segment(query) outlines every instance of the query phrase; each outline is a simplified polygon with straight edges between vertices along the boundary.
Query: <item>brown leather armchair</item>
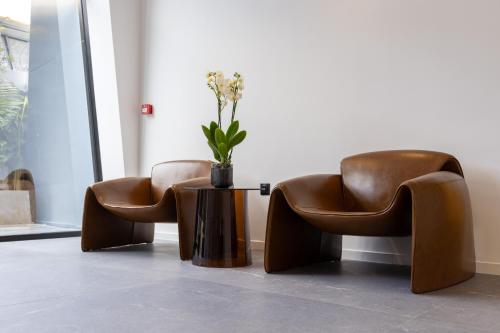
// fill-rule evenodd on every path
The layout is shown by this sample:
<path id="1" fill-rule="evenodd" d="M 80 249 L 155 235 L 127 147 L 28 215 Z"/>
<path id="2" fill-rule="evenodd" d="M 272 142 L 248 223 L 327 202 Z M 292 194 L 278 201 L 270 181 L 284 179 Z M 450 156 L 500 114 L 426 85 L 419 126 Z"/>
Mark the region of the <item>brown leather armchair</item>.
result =
<path id="1" fill-rule="evenodd" d="M 428 151 L 383 151 L 356 155 L 344 159 L 341 164 L 341 175 L 315 175 L 296 178 L 279 183 L 272 192 L 268 214 L 265 249 L 265 269 L 268 273 L 321 261 L 340 260 L 342 248 L 342 235 L 375 236 L 412 236 L 411 290 L 416 293 L 426 292 L 447 287 L 472 277 L 475 272 L 475 258 L 471 209 L 469 195 L 460 164 L 452 155 Z"/>
<path id="2" fill-rule="evenodd" d="M 191 161 L 174 161 L 157 164 L 152 169 L 151 177 L 130 177 L 96 183 L 87 189 L 84 206 L 81 248 L 85 251 L 130 244 L 151 243 L 154 237 L 154 222 L 178 222 L 180 256 L 182 260 L 191 259 L 193 246 L 196 199 L 196 192 L 185 188 L 210 184 L 210 177 L 211 161 Z"/>

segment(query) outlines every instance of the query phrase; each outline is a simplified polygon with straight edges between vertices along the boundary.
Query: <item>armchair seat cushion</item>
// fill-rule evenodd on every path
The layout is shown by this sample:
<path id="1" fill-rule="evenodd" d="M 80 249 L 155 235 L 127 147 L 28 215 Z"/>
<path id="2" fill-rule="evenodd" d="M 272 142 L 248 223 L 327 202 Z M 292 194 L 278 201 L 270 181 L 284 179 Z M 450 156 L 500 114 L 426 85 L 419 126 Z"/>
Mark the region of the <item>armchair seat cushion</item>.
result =
<path id="1" fill-rule="evenodd" d="M 341 175 L 311 175 L 296 178 L 278 184 L 276 188 L 281 190 L 289 207 L 305 221 L 317 228 L 330 233 L 339 235 L 376 236 L 404 236 L 411 235 L 411 202 L 409 198 L 409 192 L 405 186 L 400 186 L 390 201 L 383 209 L 377 210 L 365 211 L 350 209 L 345 209 L 347 205 L 343 202 L 344 196 Z"/>
<path id="2" fill-rule="evenodd" d="M 98 183 L 90 187 L 95 194 L 98 203 L 109 212 L 121 218 L 134 222 L 159 222 L 176 221 L 175 206 L 175 201 L 170 189 L 165 190 L 162 199 L 153 203 L 151 192 L 151 182 L 149 178 L 139 177 L 130 177 Z"/>
<path id="3" fill-rule="evenodd" d="M 103 208 L 119 217 L 138 222 L 148 222 L 167 221 L 176 222 L 176 215 L 169 212 L 168 205 L 159 203 L 149 205 L 139 204 L 117 203 L 101 203 Z M 175 207 L 171 207 L 170 210 L 174 209 L 175 214 Z"/>
<path id="4" fill-rule="evenodd" d="M 312 225 L 325 231 L 336 234 L 363 236 L 407 236 L 411 235 L 411 215 L 407 213 L 409 211 L 401 208 L 405 204 L 399 200 L 394 204 L 382 211 L 376 212 L 371 212 L 330 210 L 322 208 L 310 207 L 302 207 L 295 205 L 290 205 L 294 211 L 306 221 Z"/>
<path id="5" fill-rule="evenodd" d="M 102 205 L 106 208 L 111 211 L 116 210 L 125 209 L 123 210 L 130 209 L 137 209 L 152 208 L 157 205 L 154 204 L 148 205 L 135 204 L 121 203 L 102 203 Z"/>

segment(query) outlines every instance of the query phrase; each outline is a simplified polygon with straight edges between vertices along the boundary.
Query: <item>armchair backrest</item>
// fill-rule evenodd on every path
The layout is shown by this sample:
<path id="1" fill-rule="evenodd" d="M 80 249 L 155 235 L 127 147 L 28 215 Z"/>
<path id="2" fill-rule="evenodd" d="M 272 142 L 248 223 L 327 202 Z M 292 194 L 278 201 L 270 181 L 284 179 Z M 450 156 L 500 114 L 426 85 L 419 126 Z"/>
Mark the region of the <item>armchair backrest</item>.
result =
<path id="1" fill-rule="evenodd" d="M 401 150 L 397 151 L 384 151 L 361 154 L 348 157 L 341 161 L 341 170 L 343 183 L 344 203 L 346 209 L 352 211 L 380 211 L 387 207 L 393 198 L 397 189 L 404 181 L 430 173 L 440 171 L 449 171 L 464 176 L 459 162 L 451 155 L 439 152 L 412 150 Z"/>
<path id="2" fill-rule="evenodd" d="M 153 202 L 158 202 L 163 196 L 166 190 L 173 184 L 189 179 L 201 177 L 210 177 L 211 163 L 210 161 L 195 160 L 180 160 L 178 161 L 174 161 L 164 162 L 153 166 L 151 177 L 151 190 Z"/>

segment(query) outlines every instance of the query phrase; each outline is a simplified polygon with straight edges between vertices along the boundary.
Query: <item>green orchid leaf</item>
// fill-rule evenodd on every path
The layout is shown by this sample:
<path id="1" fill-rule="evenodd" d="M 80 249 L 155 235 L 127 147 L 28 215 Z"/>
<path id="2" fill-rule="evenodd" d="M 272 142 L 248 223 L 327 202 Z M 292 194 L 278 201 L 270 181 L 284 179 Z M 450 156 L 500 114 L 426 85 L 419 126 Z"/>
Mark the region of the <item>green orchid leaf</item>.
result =
<path id="1" fill-rule="evenodd" d="M 247 133 L 245 130 L 243 130 L 232 137 L 229 143 L 229 149 L 231 149 L 242 142 L 245 138 Z"/>
<path id="2" fill-rule="evenodd" d="M 239 121 L 233 121 L 228 128 L 226 133 L 226 137 L 228 141 L 229 143 L 231 139 L 238 131 L 239 127 Z"/>
<path id="3" fill-rule="evenodd" d="M 221 160 L 220 155 L 218 149 L 214 144 L 209 141 L 207 142 L 209 146 L 212 150 L 214 155 L 215 160 L 219 161 L 220 162 Z"/>
<path id="4" fill-rule="evenodd" d="M 218 127 L 217 123 L 215 121 L 211 121 L 209 129 L 210 128 L 211 137 L 211 141 L 215 143 L 215 132 Z"/>
<path id="5" fill-rule="evenodd" d="M 203 125 L 202 124 L 202 129 L 204 134 L 210 143 L 212 140 L 213 142 L 212 138 L 211 133 L 209 128 Z"/>
<path id="6" fill-rule="evenodd" d="M 223 131 L 219 128 L 218 127 L 215 131 L 215 142 L 218 148 L 221 143 L 227 144 L 226 143 L 226 137 Z M 227 148 L 227 145 L 226 146 Z"/>
<path id="7" fill-rule="evenodd" d="M 218 145 L 218 151 L 221 157 L 222 162 L 226 160 L 227 160 L 228 154 L 228 149 L 226 144 L 225 143 L 221 143 L 219 144 Z"/>

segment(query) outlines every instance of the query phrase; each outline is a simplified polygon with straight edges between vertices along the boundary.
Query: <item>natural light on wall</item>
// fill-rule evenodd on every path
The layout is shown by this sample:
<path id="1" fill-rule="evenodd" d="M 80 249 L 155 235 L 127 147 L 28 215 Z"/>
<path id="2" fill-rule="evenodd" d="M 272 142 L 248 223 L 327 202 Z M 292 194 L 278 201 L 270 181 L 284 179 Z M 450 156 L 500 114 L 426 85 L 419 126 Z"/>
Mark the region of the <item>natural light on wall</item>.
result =
<path id="1" fill-rule="evenodd" d="M 13 20 L 21 22 L 25 24 L 30 24 L 31 12 L 31 0 L 0 0 L 0 17 L 7 17 Z"/>

